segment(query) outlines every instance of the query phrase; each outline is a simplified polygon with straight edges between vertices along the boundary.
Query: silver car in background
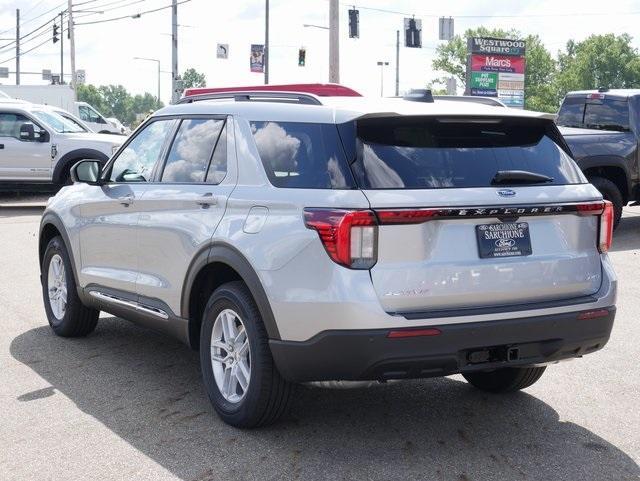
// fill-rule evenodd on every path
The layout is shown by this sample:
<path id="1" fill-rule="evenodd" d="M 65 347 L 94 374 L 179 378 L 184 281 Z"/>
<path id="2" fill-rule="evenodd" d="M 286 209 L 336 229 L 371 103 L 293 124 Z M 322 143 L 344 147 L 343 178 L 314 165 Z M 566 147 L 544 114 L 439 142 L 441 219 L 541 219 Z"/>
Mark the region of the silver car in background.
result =
<path id="1" fill-rule="evenodd" d="M 200 351 L 203 380 L 215 410 L 227 423 L 244 428 L 275 422 L 285 411 L 297 382 L 331 380 L 379 380 L 433 377 L 461 373 L 473 386 L 495 393 L 527 388 L 540 377 L 549 363 L 581 356 L 602 348 L 609 338 L 615 314 L 616 278 L 606 252 L 611 245 L 612 209 L 574 163 L 552 119 L 542 114 L 461 102 L 410 102 L 400 99 L 375 100 L 356 97 L 320 97 L 306 92 L 242 92 L 200 94 L 156 112 L 131 136 L 104 168 L 94 161 L 79 162 L 71 171 L 76 184 L 63 188 L 50 202 L 42 218 L 39 246 L 44 302 L 50 326 L 60 336 L 85 336 L 95 328 L 102 310 L 171 335 Z"/>

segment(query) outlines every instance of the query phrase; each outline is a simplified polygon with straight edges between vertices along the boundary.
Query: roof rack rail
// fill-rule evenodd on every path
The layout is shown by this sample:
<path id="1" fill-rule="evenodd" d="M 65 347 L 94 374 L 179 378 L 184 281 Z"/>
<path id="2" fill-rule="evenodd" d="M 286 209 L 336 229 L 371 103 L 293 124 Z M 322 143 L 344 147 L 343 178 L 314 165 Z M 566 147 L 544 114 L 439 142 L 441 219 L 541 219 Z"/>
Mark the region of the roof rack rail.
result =
<path id="1" fill-rule="evenodd" d="M 227 91 L 225 92 L 219 92 L 198 94 L 183 97 L 176 102 L 179 104 L 191 103 L 199 101 L 219 99 L 232 99 L 237 102 L 248 101 L 266 101 L 286 103 L 296 103 L 310 105 L 322 105 L 322 103 L 315 95 L 296 92 L 270 91 Z"/>

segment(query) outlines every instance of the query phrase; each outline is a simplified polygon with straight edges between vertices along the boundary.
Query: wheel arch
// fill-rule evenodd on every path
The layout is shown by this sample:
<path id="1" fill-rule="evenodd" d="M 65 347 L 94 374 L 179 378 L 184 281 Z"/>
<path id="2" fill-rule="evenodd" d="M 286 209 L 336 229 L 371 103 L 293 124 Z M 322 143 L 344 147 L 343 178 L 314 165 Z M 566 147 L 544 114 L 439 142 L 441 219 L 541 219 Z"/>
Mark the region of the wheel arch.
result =
<path id="1" fill-rule="evenodd" d="M 80 285 L 77 280 L 79 279 L 74 255 L 69 238 L 62 221 L 59 216 L 52 212 L 45 212 L 42 218 L 39 231 L 38 248 L 38 256 L 40 271 L 42 268 L 42 263 L 47 246 L 52 239 L 57 236 L 61 237 L 65 245 L 67 253 L 71 262 L 74 276 L 76 280 L 76 284 L 80 297 L 82 298 Z"/>
<path id="2" fill-rule="evenodd" d="M 616 156 L 594 156 L 584 158 L 579 161 L 579 165 L 587 178 L 596 176 L 605 178 L 616 184 L 622 195 L 625 204 L 629 202 L 632 190 L 631 183 L 631 178 L 626 160 L 622 157 Z"/>
<path id="3" fill-rule="evenodd" d="M 65 154 L 56 162 L 52 177 L 52 181 L 55 185 L 61 183 L 64 179 L 65 174 L 75 162 L 85 159 L 94 159 L 100 161 L 103 165 L 108 161 L 109 157 L 102 152 L 94 149 L 83 148 L 70 151 Z"/>
<path id="4" fill-rule="evenodd" d="M 205 248 L 194 258 L 187 273 L 183 287 L 181 306 L 181 316 L 189 321 L 189 344 L 194 350 L 199 348 L 200 327 L 204 308 L 208 299 L 215 289 L 228 282 L 239 280 L 246 284 L 258 308 L 270 339 L 281 339 L 267 295 L 257 274 L 249 262 L 240 251 L 230 245 L 220 243 Z"/>

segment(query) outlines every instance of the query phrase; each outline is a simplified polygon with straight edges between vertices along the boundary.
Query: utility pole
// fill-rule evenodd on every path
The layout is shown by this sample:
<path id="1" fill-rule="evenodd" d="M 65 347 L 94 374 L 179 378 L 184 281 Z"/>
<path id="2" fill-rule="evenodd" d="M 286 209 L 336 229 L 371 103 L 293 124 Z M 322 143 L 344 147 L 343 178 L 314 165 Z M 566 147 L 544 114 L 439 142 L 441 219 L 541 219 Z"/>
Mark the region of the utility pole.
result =
<path id="1" fill-rule="evenodd" d="M 395 96 L 398 97 L 399 95 L 399 64 L 400 42 L 400 32 L 398 29 L 396 32 L 396 65 L 395 88 Z"/>
<path id="2" fill-rule="evenodd" d="M 16 78 L 16 85 L 20 85 L 20 9 L 16 9 L 16 74 L 15 72 Z"/>
<path id="3" fill-rule="evenodd" d="M 265 85 L 269 84 L 269 0 L 266 0 L 265 9 L 265 42 L 263 55 L 264 67 L 264 81 Z"/>
<path id="4" fill-rule="evenodd" d="M 329 11 L 329 83 L 339 83 L 339 4 L 339 0 L 330 0 Z"/>
<path id="5" fill-rule="evenodd" d="M 73 92 L 74 100 L 77 100 L 76 79 L 75 44 L 75 31 L 73 19 L 73 10 L 72 0 L 68 0 L 68 28 L 70 44 L 70 52 L 71 74 L 71 82 L 70 82 Z"/>
<path id="6" fill-rule="evenodd" d="M 172 89 L 171 102 L 175 103 L 179 100 L 178 85 L 178 80 L 179 76 L 178 69 L 178 30 L 177 7 L 177 0 L 172 0 Z"/>
<path id="7" fill-rule="evenodd" d="M 64 37 L 63 16 L 64 12 L 60 12 L 60 84 L 64 84 L 64 41 L 63 42 Z"/>

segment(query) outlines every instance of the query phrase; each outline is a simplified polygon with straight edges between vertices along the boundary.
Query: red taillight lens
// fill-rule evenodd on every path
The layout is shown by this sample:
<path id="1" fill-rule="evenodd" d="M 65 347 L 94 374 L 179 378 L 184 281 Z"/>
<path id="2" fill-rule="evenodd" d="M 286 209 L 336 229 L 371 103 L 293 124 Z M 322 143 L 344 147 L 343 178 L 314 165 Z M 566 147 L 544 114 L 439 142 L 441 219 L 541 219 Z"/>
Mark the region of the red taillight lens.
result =
<path id="1" fill-rule="evenodd" d="M 611 247 L 613 234 L 614 214 L 613 204 L 609 201 L 604 200 L 604 210 L 600 217 L 599 240 L 598 247 L 600 252 L 603 253 L 608 252 Z"/>
<path id="2" fill-rule="evenodd" d="M 419 224 L 438 216 L 438 209 L 391 209 L 389 210 L 375 210 L 381 225 L 394 224 Z"/>
<path id="3" fill-rule="evenodd" d="M 421 328 L 416 329 L 408 329 L 388 331 L 387 338 L 396 338 L 394 339 L 402 338 L 421 337 L 425 337 L 436 336 L 441 334 L 440 330 L 436 328 Z"/>
<path id="4" fill-rule="evenodd" d="M 305 208 L 304 217 L 306 227 L 317 231 L 326 250 L 333 261 L 350 268 L 359 269 L 368 269 L 375 265 L 377 254 L 377 220 L 374 213 L 368 210 L 355 210 Z"/>

